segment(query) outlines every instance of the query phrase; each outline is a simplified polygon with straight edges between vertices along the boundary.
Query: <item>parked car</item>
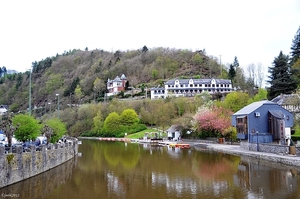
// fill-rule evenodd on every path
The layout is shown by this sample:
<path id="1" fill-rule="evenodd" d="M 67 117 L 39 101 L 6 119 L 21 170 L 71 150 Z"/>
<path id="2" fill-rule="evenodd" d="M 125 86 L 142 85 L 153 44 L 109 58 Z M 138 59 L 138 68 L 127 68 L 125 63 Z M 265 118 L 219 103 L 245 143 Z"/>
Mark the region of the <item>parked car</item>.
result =
<path id="1" fill-rule="evenodd" d="M 47 138 L 43 136 L 40 136 L 36 138 L 36 146 L 43 145 L 47 144 Z"/>

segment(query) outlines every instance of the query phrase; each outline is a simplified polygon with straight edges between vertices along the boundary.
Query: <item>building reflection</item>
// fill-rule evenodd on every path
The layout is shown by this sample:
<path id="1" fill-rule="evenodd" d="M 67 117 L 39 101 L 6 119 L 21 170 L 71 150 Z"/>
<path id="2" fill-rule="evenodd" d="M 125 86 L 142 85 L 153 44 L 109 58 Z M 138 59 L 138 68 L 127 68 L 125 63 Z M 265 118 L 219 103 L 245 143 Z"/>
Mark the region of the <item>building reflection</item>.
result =
<path id="1" fill-rule="evenodd" d="M 238 166 L 238 172 L 234 177 L 234 181 L 235 185 L 242 187 L 248 190 L 250 194 L 252 194 L 256 197 L 262 197 L 266 198 L 279 199 L 284 198 L 288 195 L 292 195 L 297 194 L 297 178 L 296 176 L 298 172 L 292 169 L 288 168 L 278 169 L 280 166 L 261 160 L 242 157 L 239 165 Z"/>

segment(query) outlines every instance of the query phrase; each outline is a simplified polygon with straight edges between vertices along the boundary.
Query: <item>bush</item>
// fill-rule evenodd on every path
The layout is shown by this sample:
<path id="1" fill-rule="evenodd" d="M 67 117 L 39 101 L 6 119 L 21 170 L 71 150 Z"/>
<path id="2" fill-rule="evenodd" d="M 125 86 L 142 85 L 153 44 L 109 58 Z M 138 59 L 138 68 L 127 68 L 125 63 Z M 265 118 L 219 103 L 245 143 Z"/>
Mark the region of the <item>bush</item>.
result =
<path id="1" fill-rule="evenodd" d="M 294 142 L 298 142 L 296 141 L 300 140 L 300 135 L 292 135 L 291 138 Z"/>
<path id="2" fill-rule="evenodd" d="M 139 132 L 144 130 L 147 129 L 147 128 L 145 124 L 135 124 L 131 126 L 130 125 L 130 129 L 129 127 L 127 134 L 129 134 L 127 135 Z"/>
<path id="3" fill-rule="evenodd" d="M 83 137 L 97 137 L 98 135 L 98 133 L 96 132 L 85 132 L 80 135 Z"/>

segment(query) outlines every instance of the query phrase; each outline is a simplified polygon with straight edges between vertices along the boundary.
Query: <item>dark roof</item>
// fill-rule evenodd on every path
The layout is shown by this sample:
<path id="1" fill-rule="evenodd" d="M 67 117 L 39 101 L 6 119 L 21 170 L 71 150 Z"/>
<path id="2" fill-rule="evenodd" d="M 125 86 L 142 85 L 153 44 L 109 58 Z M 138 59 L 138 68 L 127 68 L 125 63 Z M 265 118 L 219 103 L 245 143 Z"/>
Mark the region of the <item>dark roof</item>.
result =
<path id="1" fill-rule="evenodd" d="M 282 119 L 284 118 L 284 114 L 279 110 L 269 110 L 270 114 L 277 118 Z"/>
<path id="2" fill-rule="evenodd" d="M 300 102 L 300 96 L 297 94 L 282 94 L 278 96 L 271 100 L 271 101 L 280 105 L 297 104 Z"/>
<path id="3" fill-rule="evenodd" d="M 122 82 L 122 80 L 127 80 L 126 76 L 123 74 L 122 74 L 121 78 L 118 76 L 113 80 L 108 79 L 107 83 L 118 82 Z"/>
<path id="4" fill-rule="evenodd" d="M 157 88 L 152 88 L 149 90 L 165 90 L 164 86 L 163 88 L 161 87 Z"/>
<path id="5" fill-rule="evenodd" d="M 173 125 L 168 129 L 165 131 L 170 132 L 180 131 L 184 128 L 180 125 Z"/>
<path id="6" fill-rule="evenodd" d="M 277 104 L 275 103 L 267 100 L 263 100 L 263 101 L 254 102 L 246 106 L 235 113 L 232 115 L 247 115 L 251 113 L 260 107 L 267 104 Z"/>
<path id="7" fill-rule="evenodd" d="M 189 81 L 192 80 L 193 80 L 194 84 L 210 84 L 213 79 L 194 79 L 190 78 L 192 79 L 173 79 L 169 80 L 164 84 L 167 85 L 171 85 L 175 84 L 175 81 L 178 80 L 180 84 L 189 84 Z M 231 84 L 231 80 L 225 79 L 214 79 L 216 82 L 216 84 Z"/>
<path id="8" fill-rule="evenodd" d="M 4 108 L 8 110 L 9 108 L 9 106 L 7 105 L 0 105 L 0 108 Z"/>

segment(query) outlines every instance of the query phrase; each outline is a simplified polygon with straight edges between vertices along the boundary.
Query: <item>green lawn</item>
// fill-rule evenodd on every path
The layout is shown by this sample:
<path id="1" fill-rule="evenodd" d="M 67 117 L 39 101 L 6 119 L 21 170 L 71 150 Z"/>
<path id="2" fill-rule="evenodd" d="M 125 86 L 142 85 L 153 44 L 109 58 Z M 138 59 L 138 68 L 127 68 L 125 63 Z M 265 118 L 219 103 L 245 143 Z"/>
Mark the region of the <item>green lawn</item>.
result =
<path id="1" fill-rule="evenodd" d="M 144 130 L 133 134 L 131 134 L 127 136 L 125 136 L 126 138 L 135 139 L 143 138 L 146 132 L 160 132 L 156 129 L 154 129 L 148 128 Z M 149 134 L 149 137 L 154 137 L 154 134 Z M 166 133 L 165 134 L 164 132 L 163 137 L 166 137 Z"/>

